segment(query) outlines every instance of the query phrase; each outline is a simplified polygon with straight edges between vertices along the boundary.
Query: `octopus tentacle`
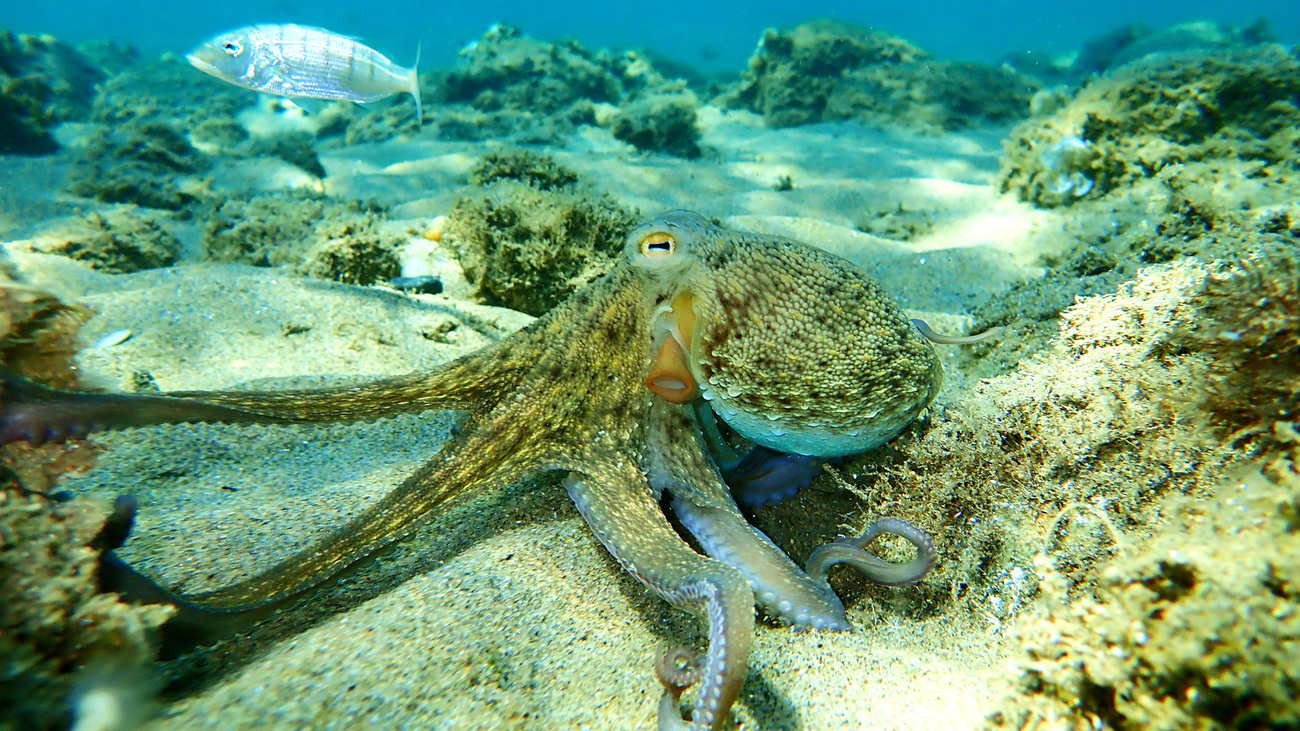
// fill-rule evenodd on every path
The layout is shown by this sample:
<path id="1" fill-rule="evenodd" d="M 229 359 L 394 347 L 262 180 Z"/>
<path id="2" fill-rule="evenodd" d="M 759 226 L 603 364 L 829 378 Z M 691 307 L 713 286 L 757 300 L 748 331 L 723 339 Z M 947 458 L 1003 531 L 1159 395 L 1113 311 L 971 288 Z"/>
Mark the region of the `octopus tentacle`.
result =
<path id="1" fill-rule="evenodd" d="M 704 669 L 700 664 L 695 653 L 682 645 L 671 648 L 661 648 L 657 653 L 655 665 L 656 676 L 665 689 L 682 691 L 696 684 L 703 677 Z"/>
<path id="2" fill-rule="evenodd" d="M 833 543 L 822 546 L 813 552 L 806 567 L 806 574 L 825 584 L 830 567 L 840 563 L 849 564 L 873 582 L 888 586 L 904 586 L 920 582 L 932 567 L 937 557 L 930 536 L 923 530 L 908 522 L 898 518 L 886 517 L 878 520 L 869 525 L 861 537 L 853 539 L 840 539 Z M 863 550 L 867 544 L 884 534 L 898 535 L 911 543 L 917 548 L 917 557 L 906 563 L 899 564 L 883 560 Z"/>
<path id="3" fill-rule="evenodd" d="M 707 621 L 709 647 L 701 665 L 697 697 L 690 722 L 684 721 L 677 704 L 682 690 L 675 686 L 667 687 L 660 705 L 660 729 L 720 729 L 725 721 L 727 712 L 740 693 L 746 671 L 754 627 L 754 595 L 743 575 L 736 569 L 694 552 L 674 531 L 659 508 L 645 478 L 635 466 L 625 461 L 594 466 L 580 477 L 575 474 L 564 480 L 566 490 L 597 537 L 627 571 L 674 606 L 698 615 Z"/>
<path id="4" fill-rule="evenodd" d="M 523 331 L 517 340 L 510 340 L 427 371 L 389 377 L 351 386 L 279 391 L 177 391 L 159 395 L 77 392 L 49 388 L 0 369 L 0 443 L 22 440 L 37 443 L 83 437 L 92 432 L 174 423 L 256 423 L 265 424 L 341 422 L 369 420 L 434 409 L 469 409 L 513 386 L 534 364 L 519 352 L 528 349 L 530 339 L 544 339 L 545 333 Z"/>
<path id="5" fill-rule="evenodd" d="M 696 539 L 709 556 L 738 569 L 748 580 L 761 607 L 771 616 L 793 625 L 831 630 L 850 630 L 842 604 L 828 585 L 816 583 L 806 575 L 765 535 L 744 518 L 706 451 L 706 442 L 690 409 L 663 403 L 653 407 L 649 438 L 652 446 L 647 464 L 652 486 L 673 494 L 672 506 L 681 523 Z"/>
<path id="6" fill-rule="evenodd" d="M 510 409 L 504 409 L 489 419 L 473 423 L 439 454 L 375 504 L 319 542 L 262 573 L 222 589 L 181 597 L 190 603 L 211 611 L 244 611 L 281 600 L 316 585 L 376 551 L 410 534 L 449 500 L 461 494 L 506 485 L 537 470 L 536 453 L 527 447 L 532 435 L 522 421 L 512 417 Z"/>
<path id="7" fill-rule="evenodd" d="M 791 625 L 827 630 L 847 631 L 851 629 L 841 602 L 825 582 L 818 584 L 802 571 L 765 535 L 746 521 L 737 508 L 731 511 L 699 507 L 687 500 L 675 499 L 671 504 L 680 521 L 699 542 L 709 556 L 739 569 L 750 583 L 757 601 L 767 614 Z"/>
<path id="8" fill-rule="evenodd" d="M 756 444 L 734 469 L 724 470 L 723 476 L 737 502 L 748 510 L 753 511 L 767 504 L 777 504 L 795 495 L 801 490 L 811 485 L 814 478 L 822 473 L 822 465 L 826 460 L 817 457 L 779 452 Z"/>
<path id="9" fill-rule="evenodd" d="M 963 336 L 946 335 L 936 332 L 926 321 L 913 317 L 910 321 L 927 340 L 936 344 L 947 345 L 967 345 L 976 344 L 989 339 L 998 333 L 1001 328 L 994 328 L 975 335 Z"/>

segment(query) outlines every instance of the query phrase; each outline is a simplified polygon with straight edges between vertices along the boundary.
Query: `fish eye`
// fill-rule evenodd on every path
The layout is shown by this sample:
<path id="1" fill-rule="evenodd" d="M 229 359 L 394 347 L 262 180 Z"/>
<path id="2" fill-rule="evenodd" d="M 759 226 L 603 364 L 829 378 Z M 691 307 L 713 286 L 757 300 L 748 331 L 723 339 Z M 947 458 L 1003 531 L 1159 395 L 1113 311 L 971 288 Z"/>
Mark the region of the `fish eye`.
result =
<path id="1" fill-rule="evenodd" d="M 640 253 L 648 258 L 658 259 L 670 256 L 677 251 L 677 240 L 668 233 L 657 232 L 648 235 L 641 240 L 639 247 Z"/>
<path id="2" fill-rule="evenodd" d="M 242 44 L 236 41 L 228 41 L 223 44 L 223 49 L 229 56 L 234 57 L 239 56 L 243 49 Z"/>

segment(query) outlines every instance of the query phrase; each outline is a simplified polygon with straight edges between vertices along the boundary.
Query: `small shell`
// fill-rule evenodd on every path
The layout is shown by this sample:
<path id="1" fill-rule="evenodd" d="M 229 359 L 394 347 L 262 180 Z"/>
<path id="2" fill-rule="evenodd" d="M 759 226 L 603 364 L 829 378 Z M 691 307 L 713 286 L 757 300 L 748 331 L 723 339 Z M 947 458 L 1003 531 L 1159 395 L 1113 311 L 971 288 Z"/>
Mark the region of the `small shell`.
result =
<path id="1" fill-rule="evenodd" d="M 428 228 L 421 234 L 425 239 L 436 242 L 441 241 L 446 223 L 447 216 L 438 216 L 432 220 Z"/>
<path id="2" fill-rule="evenodd" d="M 112 332 L 105 335 L 95 342 L 93 349 L 105 349 L 119 344 L 129 339 L 133 335 L 130 330 L 123 329 Z"/>

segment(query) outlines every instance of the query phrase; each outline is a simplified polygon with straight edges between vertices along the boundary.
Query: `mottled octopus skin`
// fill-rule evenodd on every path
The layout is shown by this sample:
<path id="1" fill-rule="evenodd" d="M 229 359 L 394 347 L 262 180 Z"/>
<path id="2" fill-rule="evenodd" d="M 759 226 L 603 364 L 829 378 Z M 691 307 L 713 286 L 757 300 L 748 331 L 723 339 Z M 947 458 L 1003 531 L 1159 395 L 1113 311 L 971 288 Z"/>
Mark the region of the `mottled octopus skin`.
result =
<path id="1" fill-rule="evenodd" d="M 674 333 L 669 307 L 693 307 L 693 334 L 681 345 L 689 374 L 678 372 L 722 419 L 744 438 L 776 451 L 826 459 L 871 449 L 896 435 L 933 399 L 942 378 L 939 362 L 931 347 L 871 278 L 842 258 L 791 240 L 726 230 L 689 211 L 672 211 L 636 229 L 614 269 L 529 326 L 493 345 L 434 369 L 352 387 L 278 392 L 179 392 L 158 396 L 69 393 L 6 376 L 0 408 L 0 441 L 57 439 L 99 430 L 179 422 L 292 423 L 366 420 L 431 409 L 469 410 L 465 425 L 437 455 L 373 506 L 320 542 L 255 576 L 214 591 L 175 598 L 117 562 L 105 564 L 136 585 L 135 596 L 168 597 L 182 607 L 181 618 L 261 615 L 407 535 L 456 496 L 506 485 L 539 471 L 566 470 L 565 488 L 595 535 L 625 569 L 671 604 L 700 616 L 707 625 L 708 650 L 688 668 L 658 666 L 666 690 L 660 705 L 660 728 L 719 729 L 742 688 L 754 631 L 754 604 L 788 624 L 831 630 L 851 630 L 841 603 L 824 578 L 830 565 L 844 561 L 895 586 L 920 580 L 934 559 L 926 535 L 906 523 L 876 523 L 860 543 L 839 543 L 820 556 L 812 578 L 742 516 L 701 433 L 701 402 L 674 404 L 649 390 L 655 356 Z M 919 547 L 918 560 L 901 566 L 882 562 L 858 547 L 882 531 L 902 535 Z M 681 523 L 708 554 L 700 555 L 671 527 L 659 504 L 664 492 Z M 684 684 L 697 686 L 691 720 L 683 719 L 678 703 Z"/>

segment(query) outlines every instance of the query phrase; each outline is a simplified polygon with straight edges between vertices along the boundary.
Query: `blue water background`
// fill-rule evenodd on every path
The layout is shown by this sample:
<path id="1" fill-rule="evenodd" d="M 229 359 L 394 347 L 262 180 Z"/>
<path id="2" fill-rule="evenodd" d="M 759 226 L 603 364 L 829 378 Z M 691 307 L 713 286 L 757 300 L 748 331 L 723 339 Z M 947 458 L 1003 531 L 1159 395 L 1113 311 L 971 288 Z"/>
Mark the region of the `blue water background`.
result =
<path id="1" fill-rule="evenodd" d="M 661 0 L 657 2 L 553 2 L 490 0 L 451 3 L 413 0 L 339 0 L 310 2 L 303 0 L 188 2 L 136 0 L 25 2 L 6 0 L 0 3 L 0 28 L 29 33 L 49 33 L 74 43 L 102 38 L 131 43 L 150 56 L 166 51 L 185 52 L 209 36 L 239 26 L 261 22 L 291 22 L 316 25 L 364 39 L 407 65 L 413 60 L 417 41 L 423 43 L 422 67 L 450 65 L 457 51 L 495 22 L 507 22 L 538 38 L 574 37 L 588 47 L 647 46 L 707 71 L 741 70 L 765 27 L 787 27 L 814 18 L 833 17 L 894 32 L 944 58 L 994 62 L 1011 52 L 1028 49 L 1059 53 L 1077 49 L 1083 42 L 1129 23 L 1142 22 L 1158 27 L 1199 19 L 1242 25 L 1267 17 L 1284 43 L 1300 41 L 1300 0 L 1193 0 L 1150 2 L 1139 0 L 1098 0 L 1088 3 L 1032 2 L 1027 0 L 880 2 L 812 2 L 760 0 Z"/>

